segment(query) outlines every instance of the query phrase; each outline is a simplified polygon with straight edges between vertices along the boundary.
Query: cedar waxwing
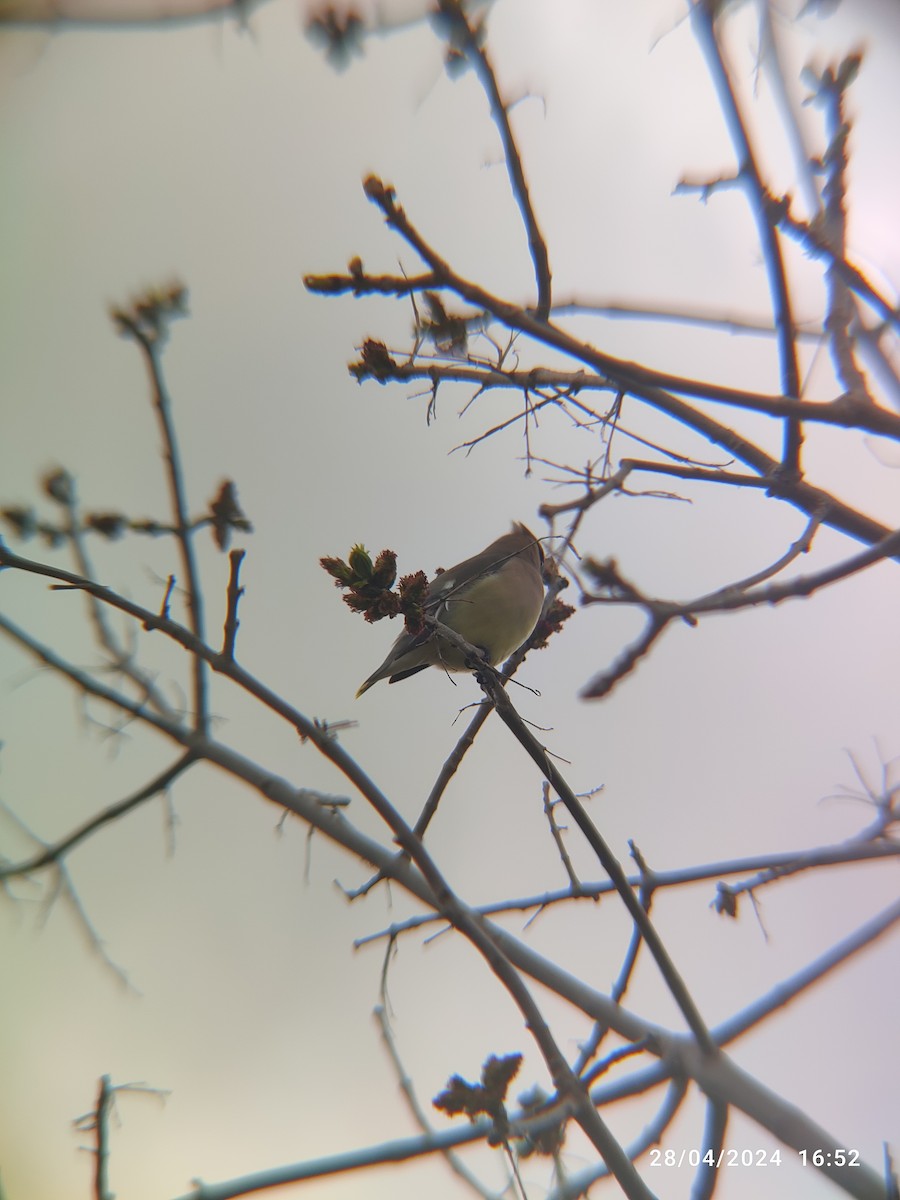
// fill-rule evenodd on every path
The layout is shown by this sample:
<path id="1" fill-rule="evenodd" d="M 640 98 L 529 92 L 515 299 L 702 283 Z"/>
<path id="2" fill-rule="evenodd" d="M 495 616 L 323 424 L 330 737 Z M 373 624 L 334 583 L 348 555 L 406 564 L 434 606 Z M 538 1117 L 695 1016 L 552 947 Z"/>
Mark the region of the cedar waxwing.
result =
<path id="1" fill-rule="evenodd" d="M 503 535 L 478 554 L 439 574 L 428 584 L 427 612 L 481 651 L 492 666 L 501 663 L 527 640 L 539 619 L 544 599 L 542 568 L 544 556 L 539 542 L 523 524 L 517 522 L 510 533 Z M 433 665 L 452 672 L 466 670 L 463 654 L 427 628 L 419 636 L 401 632 L 384 662 L 358 689 L 357 698 L 377 682 L 386 678 L 393 684 Z"/>

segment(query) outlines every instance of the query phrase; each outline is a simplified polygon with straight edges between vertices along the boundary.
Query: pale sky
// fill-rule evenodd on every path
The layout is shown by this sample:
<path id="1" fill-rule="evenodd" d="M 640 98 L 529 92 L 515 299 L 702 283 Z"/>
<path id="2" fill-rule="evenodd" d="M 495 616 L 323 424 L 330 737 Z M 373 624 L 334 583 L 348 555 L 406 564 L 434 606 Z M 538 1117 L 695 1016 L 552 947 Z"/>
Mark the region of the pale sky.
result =
<path id="1" fill-rule="evenodd" d="M 358 543 L 397 550 L 402 572 L 447 566 L 479 550 L 519 519 L 546 534 L 536 509 L 567 497 L 549 467 L 525 474 L 520 426 L 465 453 L 454 448 L 515 413 L 519 397 L 488 392 L 461 416 L 471 391 L 442 387 L 432 424 L 419 386 L 357 384 L 345 368 L 367 335 L 408 351 L 413 317 L 406 302 L 317 298 L 303 290 L 304 273 L 338 271 L 357 253 L 371 271 L 421 268 L 364 197 L 360 180 L 372 170 L 394 186 L 410 217 L 459 270 L 514 301 L 533 301 L 531 264 L 484 98 L 470 75 L 451 82 L 427 25 L 373 41 L 345 73 L 335 73 L 303 36 L 295 5 L 276 0 L 252 15 L 249 33 L 210 24 L 170 31 L 8 31 L 0 35 L 0 154 L 5 165 L 0 240 L 0 506 L 32 501 L 41 472 L 60 464 L 75 474 L 85 507 L 166 518 L 166 491 L 145 378 L 135 349 L 115 336 L 106 308 L 173 276 L 189 286 L 191 317 L 175 326 L 165 360 L 194 512 L 230 477 L 256 530 L 246 540 L 238 660 L 310 717 L 359 722 L 341 741 L 412 822 L 479 695 L 474 681 L 430 672 L 352 699 L 398 630 L 354 619 L 317 563 Z M 417 910 L 397 888 L 348 904 L 337 887 L 362 884 L 369 871 L 224 777 L 204 769 L 82 846 L 67 861 L 80 902 L 129 989 L 102 963 L 63 900 L 48 908 L 49 880 L 16 881 L 0 904 L 0 1180 L 4 1200 L 91 1196 L 93 1164 L 71 1122 L 93 1106 L 100 1075 L 169 1093 L 121 1097 L 111 1139 L 110 1188 L 129 1200 L 181 1197 L 190 1186 L 416 1134 L 375 1025 L 385 942 L 354 951 L 352 943 Z M 881 787 L 882 765 L 900 757 L 900 575 L 891 563 L 809 599 L 678 627 L 604 703 L 579 701 L 579 688 L 616 658 L 641 627 L 636 614 L 599 606 L 581 610 L 548 650 L 528 658 L 513 698 L 557 755 L 577 792 L 603 787 L 588 809 L 623 863 L 632 838 L 656 870 L 840 842 L 872 821 L 852 759 Z M 733 168 L 732 154 L 702 61 L 677 0 L 630 4 L 496 0 L 488 39 L 509 97 L 560 300 L 685 305 L 766 317 L 765 278 L 743 198 L 672 196 L 680 178 L 712 178 Z M 896 1042 L 896 932 L 731 1048 L 737 1062 L 875 1165 L 900 1126 Z M 760 924 L 746 903 L 736 923 L 714 914 L 712 882 L 657 897 L 653 916 L 709 1024 L 722 1021 L 803 967 L 896 898 L 895 863 L 811 874 L 760 892 Z M 0 801 L 49 842 L 137 788 L 172 752 L 134 725 L 113 733 L 104 714 L 0 641 Z M 803 531 L 803 517 L 763 496 L 677 487 L 688 503 L 649 497 L 609 500 L 591 510 L 578 545 L 658 596 L 690 598 L 766 567 Z M 516 1095 L 547 1074 L 511 1002 L 462 941 L 413 933 L 401 939 L 387 979 L 397 1048 L 426 1108 L 454 1072 L 474 1079 L 488 1053 L 523 1052 Z M 542 814 L 540 779 L 498 722 L 491 720 L 446 795 L 428 842 L 450 880 L 470 903 L 540 894 L 567 882 Z M 864 69 L 852 92 L 851 248 L 889 296 L 900 278 L 898 24 L 876 0 L 803 21 L 786 40 L 794 85 L 800 68 L 866 45 Z M 647 323 L 571 318 L 568 326 L 619 357 L 763 392 L 779 389 L 772 342 Z M 615 899 L 503 924 L 604 991 L 618 972 L 631 928 Z M 298 785 L 349 796 L 349 785 L 307 745 L 220 680 L 213 685 L 214 734 Z M 893 527 L 900 507 L 899 452 L 862 436 L 819 431 L 805 450 L 811 477 Z M 98 666 L 77 596 L 4 572 L 0 609 L 83 666 Z M 98 578 L 155 610 L 175 558 L 165 541 L 92 542 Z M 469 1195 L 437 1160 L 309 1185 L 314 1200 Z M 535 454 L 580 465 L 601 455 L 598 436 L 549 413 L 532 433 Z M 797 186 L 762 75 L 754 118 L 776 191 Z M 811 1200 L 837 1193 L 789 1156 L 765 1178 L 766 1194 Z M 626 1003 L 642 1016 L 680 1028 L 650 960 L 642 962 Z M 220 638 L 228 561 L 202 541 L 210 641 Z M 141 636 L 140 659 L 184 687 L 184 657 L 155 634 Z M 559 1042 L 573 1059 L 590 1023 L 558 1002 L 546 1003 Z M 818 268 L 791 252 L 799 315 L 818 316 Z M 699 1146 L 705 1114 L 695 1098 L 665 1136 L 664 1147 Z M 827 530 L 795 571 L 807 573 L 859 548 Z M 759 1172 L 738 1167 L 720 1180 L 720 1200 L 760 1196 Z M 827 357 L 804 349 L 809 398 L 835 394 Z M 627 1143 L 654 1111 L 636 1103 L 611 1113 L 612 1130 Z M 653 441 L 672 437 L 671 427 L 629 403 L 625 423 Z M 0 812 L 0 853 L 17 860 L 32 844 Z M 771 1149 L 772 1138 L 737 1115 L 729 1144 Z M 751 70 L 756 26 L 745 13 L 733 41 L 743 69 Z M 534 1158 L 523 1167 L 530 1198 L 547 1194 L 551 1169 Z M 647 1181 L 662 1197 L 688 1196 L 691 1172 L 656 1178 Z M 503 1178 L 492 1151 L 467 1156 L 491 1188 Z M 573 831 L 567 846 L 584 879 L 600 872 Z M 348 816 L 379 838 L 381 826 L 354 794 Z M 567 1164 L 576 1171 L 592 1152 L 573 1135 Z M 684 438 L 684 452 L 723 462 L 715 450 Z M 748 417 L 739 427 L 766 440 L 772 433 Z"/>

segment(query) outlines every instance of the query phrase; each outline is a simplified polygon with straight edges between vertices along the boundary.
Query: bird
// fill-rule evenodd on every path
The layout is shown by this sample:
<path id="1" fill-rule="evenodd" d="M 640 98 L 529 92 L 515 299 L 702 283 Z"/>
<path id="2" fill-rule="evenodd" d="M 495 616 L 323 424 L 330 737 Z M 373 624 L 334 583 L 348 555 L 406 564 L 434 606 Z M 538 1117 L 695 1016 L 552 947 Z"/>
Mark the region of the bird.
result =
<path id="1" fill-rule="evenodd" d="M 510 532 L 496 539 L 481 552 L 437 575 L 429 584 L 424 608 L 428 614 L 449 627 L 482 653 L 485 661 L 495 667 L 526 642 L 540 618 L 544 598 L 543 565 L 544 557 L 540 542 L 524 524 L 515 522 Z M 383 663 L 362 684 L 355 695 L 359 698 L 376 683 L 387 677 L 392 685 L 433 665 L 452 672 L 468 670 L 464 654 L 429 627 L 416 636 L 405 631 L 397 638 Z"/>

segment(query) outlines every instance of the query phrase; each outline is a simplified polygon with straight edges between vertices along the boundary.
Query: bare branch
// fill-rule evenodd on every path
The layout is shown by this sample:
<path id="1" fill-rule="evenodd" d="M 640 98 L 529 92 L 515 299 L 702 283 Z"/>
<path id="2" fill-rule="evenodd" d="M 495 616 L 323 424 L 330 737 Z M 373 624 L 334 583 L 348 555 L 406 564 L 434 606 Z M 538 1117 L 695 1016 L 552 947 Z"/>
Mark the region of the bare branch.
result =
<path id="1" fill-rule="evenodd" d="M 60 863 L 71 850 L 100 829 L 132 811 L 154 796 L 168 789 L 198 758 L 192 751 L 188 751 L 167 768 L 130 796 L 104 809 L 64 838 L 41 851 L 23 862 L 15 864 L 0 864 L 0 881 L 30 874 L 50 865 Z"/>
<path id="2" fill-rule="evenodd" d="M 859 56 L 849 56 L 837 70 L 826 69 L 817 82 L 816 100 L 824 107 L 828 142 L 823 161 L 826 174 L 823 189 L 824 207 L 817 225 L 837 258 L 845 258 L 847 225 L 845 205 L 847 185 L 846 176 L 849 165 L 847 151 L 850 128 L 844 105 L 845 91 L 856 74 L 860 61 Z M 866 381 L 855 360 L 853 339 L 849 330 L 859 316 L 849 288 L 832 263 L 826 268 L 825 279 L 828 295 L 828 309 L 825 322 L 837 376 L 856 403 L 875 404 Z M 806 78 L 812 77 L 812 69 L 807 67 Z"/>
<path id="3" fill-rule="evenodd" d="M 547 320 L 551 305 L 551 274 L 547 247 L 535 215 L 519 151 L 509 121 L 508 107 L 501 96 L 494 72 L 478 30 L 470 25 L 463 3 L 458 0 L 438 0 L 437 10 L 450 29 L 452 44 L 460 50 L 472 64 L 490 103 L 492 117 L 500 133 L 505 161 L 516 201 L 522 215 L 534 268 L 537 288 L 536 318 L 540 321 Z"/>
<path id="4" fill-rule="evenodd" d="M 778 344 L 782 392 L 788 397 L 800 398 L 800 381 L 796 350 L 796 329 L 781 250 L 768 203 L 768 193 L 753 151 L 748 130 L 717 33 L 716 18 L 719 6 L 716 0 L 691 0 L 691 18 L 710 71 L 722 111 L 738 160 L 738 179 L 747 194 L 753 213 L 768 277 Z M 801 426 L 797 420 L 787 420 L 781 466 L 789 477 L 798 477 L 800 473 Z"/>
<path id="5" fill-rule="evenodd" d="M 423 1133 L 429 1137 L 434 1137 L 435 1131 L 417 1097 L 413 1083 L 401 1060 L 384 1005 L 379 1005 L 374 1012 L 382 1040 L 409 1109 Z M 443 1151 L 446 1162 L 450 1168 L 468 1187 L 485 1200 L 502 1200 L 507 1191 L 506 1187 L 499 1193 L 493 1192 L 486 1188 L 468 1168 L 449 1145 Z"/>
<path id="6" fill-rule="evenodd" d="M 648 372 L 635 364 L 615 359 L 572 337 L 548 322 L 542 323 L 455 274 L 448 264 L 434 251 L 411 224 L 396 200 L 394 189 L 370 176 L 365 185 L 366 194 L 382 211 L 388 224 L 407 240 L 441 277 L 445 284 L 471 303 L 491 312 L 506 324 L 578 359 L 681 424 L 720 446 L 769 480 L 768 491 L 810 515 L 821 511 L 823 523 L 870 544 L 881 540 L 890 533 L 881 524 L 847 506 L 828 493 L 804 481 L 782 473 L 776 460 L 728 426 L 723 425 L 654 384 L 644 384 Z M 883 413 L 893 421 L 893 414 Z"/>
<path id="7" fill-rule="evenodd" d="M 848 287 L 876 312 L 881 320 L 900 333 L 900 308 L 893 305 L 878 291 L 861 270 L 840 254 L 836 254 L 817 230 L 811 224 L 791 216 L 789 200 L 772 199 L 770 203 L 773 218 L 781 228 L 800 244 L 810 257 L 823 259 Z"/>
<path id="8" fill-rule="evenodd" d="M 159 353 L 171 311 L 160 305 L 154 319 L 148 321 L 146 312 L 147 300 L 141 298 L 133 307 L 133 311 L 117 310 L 112 314 L 121 331 L 128 334 L 141 350 L 150 381 L 153 402 L 160 426 L 177 541 L 184 570 L 191 629 L 196 638 L 201 641 L 205 638 L 202 594 L 194 551 L 183 472 L 173 419 L 171 402 L 164 380 Z M 193 681 L 193 707 L 195 726 L 198 733 L 206 732 L 208 721 L 208 688 L 206 663 L 195 655 L 192 659 Z M 187 300 L 181 288 L 180 293 L 167 298 L 177 314 Z"/>
<path id="9" fill-rule="evenodd" d="M 240 624 L 237 614 L 238 605 L 245 590 L 239 584 L 240 568 L 245 554 L 244 550 L 231 550 L 230 555 L 230 576 L 227 595 L 228 601 L 224 630 L 224 638 L 222 654 L 224 659 L 233 661 L 235 656 L 235 647 L 237 632 Z"/>

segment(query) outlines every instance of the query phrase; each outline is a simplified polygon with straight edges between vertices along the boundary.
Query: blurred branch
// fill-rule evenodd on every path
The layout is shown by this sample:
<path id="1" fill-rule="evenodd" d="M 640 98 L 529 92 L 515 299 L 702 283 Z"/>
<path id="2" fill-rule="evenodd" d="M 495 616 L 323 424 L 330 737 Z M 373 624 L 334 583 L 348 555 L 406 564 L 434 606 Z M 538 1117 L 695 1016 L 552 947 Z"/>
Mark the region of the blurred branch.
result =
<path id="1" fill-rule="evenodd" d="M 347 800 L 307 788 L 297 788 L 246 757 L 180 723 L 151 712 L 138 703 L 108 687 L 76 667 L 0 614 L 0 628 L 18 645 L 80 691 L 122 711 L 194 755 L 245 782 L 267 800 L 290 811 L 349 851 L 353 856 L 365 860 L 401 884 L 431 908 L 435 900 L 419 874 L 391 849 L 358 830 L 338 812 Z M 374 787 L 364 772 L 339 748 L 329 727 L 303 715 L 278 698 L 235 663 L 223 661 L 223 670 L 248 692 L 275 711 L 331 758 L 361 791 Z M 157 627 L 182 644 L 193 644 L 193 634 L 167 619 Z M 195 648 L 211 663 L 220 657 L 204 646 Z"/>
<path id="2" fill-rule="evenodd" d="M 638 954 L 643 941 L 642 929 L 635 922 L 621 969 L 611 988 L 610 997 L 617 1004 L 623 1000 L 637 963 Z M 588 1071 L 588 1065 L 592 1061 L 610 1030 L 609 1026 L 603 1023 L 597 1023 L 586 1044 L 580 1049 L 575 1068 L 577 1073 L 593 1083 L 600 1073 L 597 1066 Z M 638 886 L 638 896 L 641 906 L 649 917 L 653 894 L 656 887 L 656 876 L 648 868 L 643 856 L 634 844 L 630 842 L 631 855 L 640 868 L 640 882 Z"/>
<path id="3" fill-rule="evenodd" d="M 30 858 L 20 863 L 6 864 L 0 862 L 0 882 L 19 876 L 26 876 L 54 863 L 59 863 L 71 850 L 100 829 L 130 812 L 161 792 L 166 791 L 198 758 L 192 751 L 188 751 L 130 796 L 104 809 L 60 841 L 48 846 Z M 0 627 L 8 629 L 5 622 Z"/>
<path id="4" fill-rule="evenodd" d="M 115 1200 L 108 1187 L 108 1160 L 109 1156 L 108 1137 L 108 1121 L 113 1099 L 110 1076 L 105 1075 L 101 1078 L 99 1092 L 96 1108 L 90 1113 L 76 1119 L 74 1125 L 80 1131 L 95 1133 L 96 1147 L 92 1152 L 95 1156 L 94 1200 Z"/>
<path id="5" fill-rule="evenodd" d="M 664 1134 L 678 1114 L 687 1091 L 687 1082 L 682 1078 L 673 1078 L 669 1082 L 662 1102 L 652 1120 L 648 1122 L 644 1129 L 627 1148 L 633 1161 L 638 1161 L 660 1142 Z M 570 1174 L 547 1194 L 546 1200 L 579 1200 L 588 1194 L 589 1187 L 594 1183 L 608 1177 L 610 1173 L 604 1164 L 598 1164 Z"/>
<path id="6" fill-rule="evenodd" d="M 440 16 L 440 24 L 448 29 L 452 45 L 462 53 L 472 65 L 490 103 L 492 117 L 501 137 L 504 159 L 515 199 L 522 217 L 534 268 L 537 290 L 536 318 L 540 321 L 547 320 L 551 305 L 551 273 L 547 245 L 538 225 L 524 171 L 521 156 L 510 125 L 508 106 L 501 96 L 495 73 L 484 46 L 481 25 L 473 27 L 469 22 L 464 3 L 459 0 L 437 0 L 437 11 Z"/>
<path id="7" fill-rule="evenodd" d="M 844 105 L 845 91 L 856 76 L 861 60 L 860 55 L 851 55 L 835 70 L 827 67 L 816 80 L 815 100 L 824 108 L 828 143 L 822 160 L 825 173 L 823 192 L 824 207 L 816 223 L 836 257 L 844 258 L 846 254 L 847 215 L 845 207 L 848 165 L 847 145 L 851 129 Z M 860 317 L 849 287 L 832 263 L 826 268 L 827 310 L 825 323 L 837 377 L 857 404 L 874 404 L 865 379 L 855 360 L 855 347 L 850 328 Z M 806 79 L 813 78 L 812 68 L 807 68 Z"/>
<path id="8" fill-rule="evenodd" d="M 476 677 L 497 713 L 549 783 L 579 828 L 601 865 L 615 885 L 618 893 L 643 936 L 666 984 L 693 1035 L 701 1047 L 709 1048 L 711 1044 L 706 1026 L 685 984 L 634 891 L 629 885 L 623 869 L 559 770 L 545 747 L 539 743 L 529 728 L 514 708 L 499 674 L 480 660 L 477 650 L 447 626 L 441 625 L 441 636 L 466 655 L 473 664 L 478 663 Z"/>
<path id="9" fill-rule="evenodd" d="M 799 243 L 810 257 L 824 260 L 846 285 L 877 313 L 880 318 L 896 332 L 900 332 L 900 307 L 891 304 L 874 286 L 858 268 L 832 249 L 822 234 L 807 222 L 797 219 L 791 215 L 789 201 L 771 199 L 772 218 L 795 240 Z"/>
<path id="10" fill-rule="evenodd" d="M 831 947 L 827 951 L 718 1026 L 714 1031 L 718 1045 L 726 1045 L 759 1025 L 765 1019 L 806 993 L 815 985 L 900 925 L 900 901 L 895 901 Z"/>
<path id="11" fill-rule="evenodd" d="M 55 33 L 82 28 L 117 30 L 143 30 L 149 28 L 179 28 L 212 21 L 219 22 L 233 16 L 237 25 L 244 29 L 252 12 L 268 0 L 175 0 L 117 0 L 113 3 L 99 3 L 95 0 L 0 0 L 0 28 L 43 28 Z"/>
<path id="12" fill-rule="evenodd" d="M 435 1136 L 435 1131 L 417 1097 L 413 1083 L 401 1060 L 384 1006 L 379 1004 L 374 1013 L 383 1044 L 393 1067 L 397 1080 L 411 1113 L 425 1136 L 431 1138 Z M 480 1182 L 450 1146 L 446 1146 L 443 1151 L 448 1166 L 473 1192 L 487 1200 L 502 1200 L 508 1193 L 508 1184 L 499 1192 L 493 1192 Z"/>
<path id="13" fill-rule="evenodd" d="M 186 289 L 176 284 L 163 294 L 147 293 L 126 309 L 116 308 L 111 315 L 120 331 L 131 338 L 140 349 L 150 381 L 152 398 L 160 427 L 177 542 L 184 572 L 191 631 L 200 642 L 205 638 L 203 600 L 193 544 L 193 532 L 189 518 L 184 476 L 172 413 L 171 401 L 165 384 L 160 357 L 160 348 L 165 342 L 171 320 L 184 314 L 187 301 Z M 206 733 L 208 722 L 208 686 L 206 665 L 201 656 L 192 655 L 194 727 L 198 733 Z"/>
<path id="14" fill-rule="evenodd" d="M 720 7 L 719 0 L 691 0 L 691 18 L 698 40 L 706 58 L 721 109 L 738 161 L 738 179 L 747 195 L 754 218 L 769 284 L 778 344 L 781 390 L 786 397 L 799 398 L 801 393 L 796 350 L 796 329 L 780 245 L 767 201 L 768 193 L 751 144 L 748 127 L 740 106 L 730 70 L 726 63 L 717 30 L 717 17 Z M 781 465 L 789 479 L 800 476 L 801 425 L 797 420 L 789 419 L 786 423 Z"/>
<path id="15" fill-rule="evenodd" d="M 120 513 L 82 515 L 78 501 L 76 482 L 73 476 L 62 467 L 43 475 L 41 482 L 44 494 L 63 510 L 63 522 L 38 522 L 30 509 L 5 509 L 3 515 L 23 539 L 37 529 L 54 544 L 63 543 L 70 547 L 78 574 L 93 578 L 94 572 L 87 544 L 87 534 L 92 531 L 108 538 L 117 536 L 125 523 Z M 139 667 L 135 660 L 132 648 L 127 647 L 113 631 L 105 606 L 95 597 L 88 595 L 88 610 L 97 643 L 109 656 L 115 670 L 133 683 L 148 702 L 165 715 L 173 715 L 171 707 L 149 673 Z M 141 533 L 150 522 L 130 522 Z"/>
<path id="16" fill-rule="evenodd" d="M 718 1166 L 723 1148 L 728 1119 L 728 1106 L 714 1100 L 709 1100 L 706 1107 L 706 1119 L 701 1150 L 700 1162 L 691 1193 L 691 1200 L 708 1200 L 713 1195 L 718 1179 Z"/>
<path id="17" fill-rule="evenodd" d="M 94 1193 L 95 1200 L 115 1200 L 115 1193 L 109 1190 L 108 1177 L 109 1149 L 109 1122 L 116 1095 L 120 1093 L 142 1093 L 164 1098 L 169 1094 L 165 1091 L 142 1084 L 129 1084 L 113 1085 L 109 1075 L 101 1076 L 97 1103 L 94 1109 L 73 1121 L 76 1131 L 94 1134 L 96 1145 L 89 1150 L 95 1156 Z"/>
<path id="18" fill-rule="evenodd" d="M 813 218 L 821 212 L 821 200 L 814 165 L 814 156 L 808 146 L 801 125 L 799 109 L 787 81 L 787 69 L 781 45 L 781 28 L 785 23 L 782 13 L 770 0 L 758 0 L 760 48 L 760 60 L 770 84 L 780 116 L 782 127 L 790 147 L 794 169 L 808 214 Z"/>
<path id="19" fill-rule="evenodd" d="M 629 674 L 673 621 L 682 619 L 694 624 L 699 616 L 765 605 L 775 605 L 791 599 L 805 598 L 880 562 L 900 556 L 900 529 L 890 533 L 873 546 L 832 566 L 808 575 L 799 575 L 787 581 L 760 586 L 759 582 L 780 571 L 800 553 L 806 552 L 819 522 L 813 516 L 804 533 L 779 560 L 747 579 L 720 589 L 710 595 L 686 602 L 663 601 L 643 595 L 620 576 L 615 564 L 586 562 L 585 568 L 610 594 L 583 592 L 582 604 L 616 604 L 637 605 L 645 610 L 646 620 L 644 631 L 618 656 L 612 666 L 596 675 L 582 691 L 584 698 L 598 699 L 608 695 L 615 686 Z"/>

